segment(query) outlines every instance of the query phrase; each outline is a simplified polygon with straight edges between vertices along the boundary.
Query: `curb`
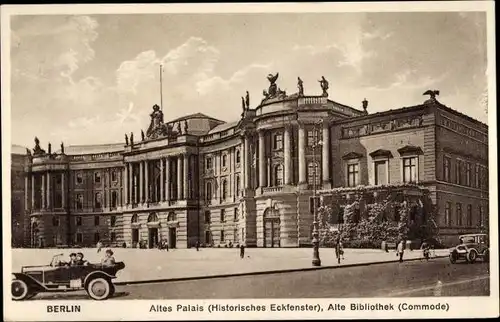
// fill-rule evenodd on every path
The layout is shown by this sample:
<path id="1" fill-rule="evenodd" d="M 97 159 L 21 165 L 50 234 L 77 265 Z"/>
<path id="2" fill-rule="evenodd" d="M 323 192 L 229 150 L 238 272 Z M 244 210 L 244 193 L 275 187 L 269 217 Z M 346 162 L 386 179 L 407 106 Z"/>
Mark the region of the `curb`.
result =
<path id="1" fill-rule="evenodd" d="M 361 263 L 356 263 L 343 265 L 312 267 L 298 268 L 274 270 L 253 272 L 235 273 L 220 274 L 201 276 L 181 277 L 150 280 L 146 280 L 119 282 L 113 283 L 118 286 L 127 285 L 162 283 L 171 282 L 186 281 L 219 278 L 249 276 L 295 272 L 306 271 L 330 269 L 336 269 L 354 267 L 360 267 L 364 266 L 386 264 L 399 262 L 399 260 L 382 261 Z M 406 259 L 404 262 L 416 261 L 424 259 L 419 257 L 419 258 Z M 432 259 L 443 258 L 447 258 L 449 255 L 437 255 Z"/>

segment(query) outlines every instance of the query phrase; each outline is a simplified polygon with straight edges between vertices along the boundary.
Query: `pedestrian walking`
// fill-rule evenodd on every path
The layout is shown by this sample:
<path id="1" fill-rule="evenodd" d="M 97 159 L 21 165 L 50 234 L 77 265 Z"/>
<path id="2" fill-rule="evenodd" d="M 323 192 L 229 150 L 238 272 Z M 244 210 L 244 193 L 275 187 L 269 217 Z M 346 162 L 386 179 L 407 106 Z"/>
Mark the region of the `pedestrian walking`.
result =
<path id="1" fill-rule="evenodd" d="M 340 264 L 341 258 L 341 244 L 340 237 L 336 239 L 335 246 L 335 253 L 337 260 L 338 264 Z"/>
<path id="2" fill-rule="evenodd" d="M 425 241 L 424 241 L 421 246 L 421 248 L 423 252 L 423 256 L 428 262 L 430 253 L 430 248 L 429 244 Z"/>
<path id="3" fill-rule="evenodd" d="M 200 244 L 199 239 L 196 243 L 196 251 L 199 251 Z"/>
<path id="4" fill-rule="evenodd" d="M 101 249 L 102 249 L 103 245 L 101 241 L 98 241 L 96 246 L 97 248 L 97 253 L 100 253 Z"/>
<path id="5" fill-rule="evenodd" d="M 399 257 L 399 262 L 403 262 L 404 250 L 404 243 L 402 239 L 398 244 L 397 249 L 397 254 Z"/>
<path id="6" fill-rule="evenodd" d="M 245 247 L 243 243 L 241 243 L 240 246 L 240 258 L 243 259 L 245 254 Z"/>

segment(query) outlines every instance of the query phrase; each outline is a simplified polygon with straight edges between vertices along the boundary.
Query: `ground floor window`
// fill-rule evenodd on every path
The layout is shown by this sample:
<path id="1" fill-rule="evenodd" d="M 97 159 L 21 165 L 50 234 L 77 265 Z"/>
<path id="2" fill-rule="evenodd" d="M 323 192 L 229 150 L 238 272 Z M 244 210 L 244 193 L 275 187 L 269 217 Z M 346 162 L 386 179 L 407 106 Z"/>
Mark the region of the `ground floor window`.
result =
<path id="1" fill-rule="evenodd" d="M 76 233 L 76 243 L 82 243 L 83 241 L 83 234 L 81 233 Z"/>
<path id="2" fill-rule="evenodd" d="M 96 244 L 99 240 L 100 242 L 100 236 L 99 232 L 95 232 L 94 235 L 94 241 Z"/>
<path id="3" fill-rule="evenodd" d="M 224 230 L 221 230 L 220 235 L 220 240 L 221 244 L 223 242 L 225 242 L 225 234 Z"/>

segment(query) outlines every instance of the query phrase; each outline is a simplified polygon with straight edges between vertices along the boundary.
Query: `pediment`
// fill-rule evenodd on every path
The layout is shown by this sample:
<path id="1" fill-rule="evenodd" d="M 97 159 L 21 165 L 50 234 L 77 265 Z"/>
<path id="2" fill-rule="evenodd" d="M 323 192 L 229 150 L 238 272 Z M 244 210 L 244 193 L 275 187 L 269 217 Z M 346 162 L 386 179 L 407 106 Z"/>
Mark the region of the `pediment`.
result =
<path id="1" fill-rule="evenodd" d="M 359 153 L 355 152 L 350 152 L 346 154 L 341 158 L 345 160 L 354 159 L 359 159 L 363 157 L 363 155 Z"/>
<path id="2" fill-rule="evenodd" d="M 393 156 L 390 150 L 379 149 L 374 151 L 369 154 L 372 158 L 379 157 L 381 157 L 392 158 Z"/>
<path id="3" fill-rule="evenodd" d="M 416 146 L 408 145 L 398 149 L 398 153 L 401 155 L 416 154 L 423 154 L 423 150 L 420 147 Z"/>

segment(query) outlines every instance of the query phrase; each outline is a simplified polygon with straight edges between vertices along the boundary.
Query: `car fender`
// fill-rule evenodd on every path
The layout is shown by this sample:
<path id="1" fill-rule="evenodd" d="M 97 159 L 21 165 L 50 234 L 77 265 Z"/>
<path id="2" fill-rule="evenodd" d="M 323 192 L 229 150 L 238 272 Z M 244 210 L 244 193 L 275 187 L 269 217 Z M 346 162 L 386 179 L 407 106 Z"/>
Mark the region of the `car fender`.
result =
<path id="1" fill-rule="evenodd" d="M 28 275 L 21 273 L 12 273 L 12 276 L 13 274 L 15 278 L 23 281 L 30 287 L 36 290 L 47 290 L 47 288 L 41 283 L 32 277 Z"/>
<path id="2" fill-rule="evenodd" d="M 111 280 L 116 278 L 116 276 L 114 276 L 102 271 L 95 271 L 90 273 L 85 277 L 83 285 L 84 284 L 85 288 L 90 281 L 91 280 L 95 278 L 102 277 Z"/>

